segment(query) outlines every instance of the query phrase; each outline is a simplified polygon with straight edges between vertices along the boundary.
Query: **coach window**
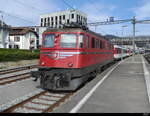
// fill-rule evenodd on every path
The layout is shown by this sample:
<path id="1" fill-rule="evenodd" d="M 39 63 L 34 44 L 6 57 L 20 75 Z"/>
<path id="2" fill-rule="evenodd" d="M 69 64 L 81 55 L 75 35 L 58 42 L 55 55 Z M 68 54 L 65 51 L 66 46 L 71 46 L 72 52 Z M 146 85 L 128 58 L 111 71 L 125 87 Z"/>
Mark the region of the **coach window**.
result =
<path id="1" fill-rule="evenodd" d="M 82 35 L 79 35 L 79 39 L 78 40 L 79 44 L 79 48 L 83 48 L 83 43 L 84 35 L 80 34 Z"/>
<path id="2" fill-rule="evenodd" d="M 55 35 L 53 34 L 47 34 L 46 36 L 45 34 L 44 41 L 44 48 L 50 48 L 54 47 L 54 39 Z"/>
<path id="3" fill-rule="evenodd" d="M 92 48 L 95 48 L 95 38 L 92 38 Z"/>
<path id="4" fill-rule="evenodd" d="M 77 38 L 76 34 L 61 34 L 61 38 L 60 45 L 61 48 L 76 48 Z"/>

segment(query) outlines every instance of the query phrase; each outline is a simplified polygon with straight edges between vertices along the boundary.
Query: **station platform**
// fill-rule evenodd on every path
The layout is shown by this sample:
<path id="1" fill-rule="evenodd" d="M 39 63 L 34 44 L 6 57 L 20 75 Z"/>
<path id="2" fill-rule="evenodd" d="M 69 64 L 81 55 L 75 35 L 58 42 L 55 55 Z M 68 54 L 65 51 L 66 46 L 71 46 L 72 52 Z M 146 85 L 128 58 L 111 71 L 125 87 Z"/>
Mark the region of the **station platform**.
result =
<path id="1" fill-rule="evenodd" d="M 96 77 L 93 81 L 87 84 L 84 88 L 80 90 L 64 104 L 59 108 L 54 111 L 54 113 L 107 113 L 150 113 L 149 90 L 150 92 L 149 87 L 150 83 L 149 76 L 150 67 L 146 60 L 144 59 L 142 55 L 135 55 L 134 57 L 130 57 L 121 62 L 118 63 L 108 69 L 101 74 Z"/>

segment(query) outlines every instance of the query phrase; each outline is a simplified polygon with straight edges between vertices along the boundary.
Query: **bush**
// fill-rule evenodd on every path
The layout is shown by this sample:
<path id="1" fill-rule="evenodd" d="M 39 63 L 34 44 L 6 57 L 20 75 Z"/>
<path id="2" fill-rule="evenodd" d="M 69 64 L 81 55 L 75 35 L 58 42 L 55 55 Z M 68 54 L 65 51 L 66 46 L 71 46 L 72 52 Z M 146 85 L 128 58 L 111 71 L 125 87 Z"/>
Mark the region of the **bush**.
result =
<path id="1" fill-rule="evenodd" d="M 26 60 L 39 59 L 39 52 L 41 51 L 37 50 L 33 51 L 33 54 L 32 51 L 28 50 L 24 50 L 12 49 L 0 49 L 0 62 L 9 61 L 15 61 Z"/>

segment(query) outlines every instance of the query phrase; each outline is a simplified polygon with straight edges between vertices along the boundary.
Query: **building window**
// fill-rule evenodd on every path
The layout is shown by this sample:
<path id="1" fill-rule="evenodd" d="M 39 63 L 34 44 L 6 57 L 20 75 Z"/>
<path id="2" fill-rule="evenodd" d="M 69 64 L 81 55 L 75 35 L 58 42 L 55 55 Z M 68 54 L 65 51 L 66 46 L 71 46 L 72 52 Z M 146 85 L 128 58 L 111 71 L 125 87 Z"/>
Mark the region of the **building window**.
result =
<path id="1" fill-rule="evenodd" d="M 46 23 L 44 23 L 44 27 L 46 27 Z"/>
<path id="2" fill-rule="evenodd" d="M 63 15 L 63 20 L 65 20 L 65 15 Z"/>
<path id="3" fill-rule="evenodd" d="M 53 21 L 51 24 L 52 28 L 54 24 L 54 23 Z"/>
<path id="4" fill-rule="evenodd" d="M 80 14 L 79 16 L 79 21 L 80 19 Z"/>
<path id="5" fill-rule="evenodd" d="M 57 20 L 55 23 L 57 27 Z"/>
<path id="6" fill-rule="evenodd" d="M 67 23 L 68 25 L 70 22 L 68 18 Z"/>
<path id="7" fill-rule="evenodd" d="M 74 14 L 71 15 L 72 19 L 74 19 Z"/>
<path id="8" fill-rule="evenodd" d="M 50 26 L 50 23 L 48 23 L 48 26 Z"/>
<path id="9" fill-rule="evenodd" d="M 56 22 L 57 20 L 57 15 L 55 18 Z"/>
<path id="10" fill-rule="evenodd" d="M 19 49 L 19 45 L 14 45 L 14 47 L 15 49 Z"/>
<path id="11" fill-rule="evenodd" d="M 61 20 L 61 16 L 59 16 L 60 21 Z"/>
<path id="12" fill-rule="evenodd" d="M 20 37 L 14 37 L 14 42 L 20 42 Z"/>
<path id="13" fill-rule="evenodd" d="M 51 17 L 51 21 L 53 21 L 53 17 Z"/>
<path id="14" fill-rule="evenodd" d="M 50 18 L 48 18 L 48 22 L 50 22 Z"/>
<path id="15" fill-rule="evenodd" d="M 60 19 L 59 24 L 62 24 L 61 20 Z"/>
<path id="16" fill-rule="evenodd" d="M 41 18 L 41 22 L 43 22 L 43 18 Z"/>
<path id="17" fill-rule="evenodd" d="M 9 45 L 9 48 L 12 49 L 12 45 Z"/>
<path id="18" fill-rule="evenodd" d="M 77 24 L 78 22 L 78 13 L 77 15 Z"/>
<path id="19" fill-rule="evenodd" d="M 45 17 L 45 21 L 46 23 L 46 19 Z"/>
<path id="20" fill-rule="evenodd" d="M 8 37 L 9 43 L 10 41 L 10 37 Z"/>

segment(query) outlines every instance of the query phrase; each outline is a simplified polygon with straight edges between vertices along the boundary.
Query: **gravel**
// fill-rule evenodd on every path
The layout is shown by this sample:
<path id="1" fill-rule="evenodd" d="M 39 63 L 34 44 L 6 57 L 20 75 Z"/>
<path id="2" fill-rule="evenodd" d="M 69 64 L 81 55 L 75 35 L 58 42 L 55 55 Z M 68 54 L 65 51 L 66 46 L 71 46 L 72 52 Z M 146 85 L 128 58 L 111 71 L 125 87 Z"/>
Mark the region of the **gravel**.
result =
<path id="1" fill-rule="evenodd" d="M 47 93 L 44 95 L 47 95 L 59 97 L 64 97 L 66 95 L 64 94 L 57 94 Z"/>
<path id="2" fill-rule="evenodd" d="M 42 103 L 46 104 L 51 105 L 57 102 L 55 101 L 48 101 L 40 99 L 35 99 L 31 101 L 37 103 Z"/>
<path id="3" fill-rule="evenodd" d="M 30 102 L 26 104 L 23 106 L 31 107 L 37 109 L 35 108 L 39 109 L 43 109 L 43 110 L 48 108 L 50 106 L 45 105 L 35 104 Z"/>
<path id="4" fill-rule="evenodd" d="M 14 82 L 0 86 L 0 89 L 7 87 L 9 87 L 18 83 L 28 81 L 33 80 L 33 78 L 29 78 L 29 79 L 22 80 L 15 82 Z"/>
<path id="5" fill-rule="evenodd" d="M 0 112 L 2 112 L 4 110 L 8 109 L 8 108 L 21 102 L 28 99 L 29 98 L 34 96 L 44 91 L 45 90 L 40 89 L 39 90 L 32 92 L 22 97 L 16 99 L 8 103 L 1 105 L 0 106 Z"/>
<path id="6" fill-rule="evenodd" d="M 57 101 L 61 99 L 61 98 L 54 97 L 42 96 L 38 98 L 41 98 L 50 100 L 54 101 L 52 100 Z"/>
<path id="7" fill-rule="evenodd" d="M 17 108 L 19 109 L 15 109 L 14 112 L 15 113 L 42 113 L 42 111 L 40 110 L 30 110 L 26 108 Z"/>
<path id="8" fill-rule="evenodd" d="M 0 81 L 2 83 L 15 80 L 18 79 L 24 78 L 22 77 L 14 77 L 16 78 L 11 78 L 4 80 Z M 31 77 L 30 76 L 30 78 L 31 78 Z"/>
<path id="9" fill-rule="evenodd" d="M 9 76 L 14 76 L 26 73 L 30 73 L 32 71 L 37 71 L 39 69 L 35 68 L 33 69 L 29 69 L 21 71 L 14 72 L 1 75 L 0 74 L 0 78 L 11 77 Z"/>

